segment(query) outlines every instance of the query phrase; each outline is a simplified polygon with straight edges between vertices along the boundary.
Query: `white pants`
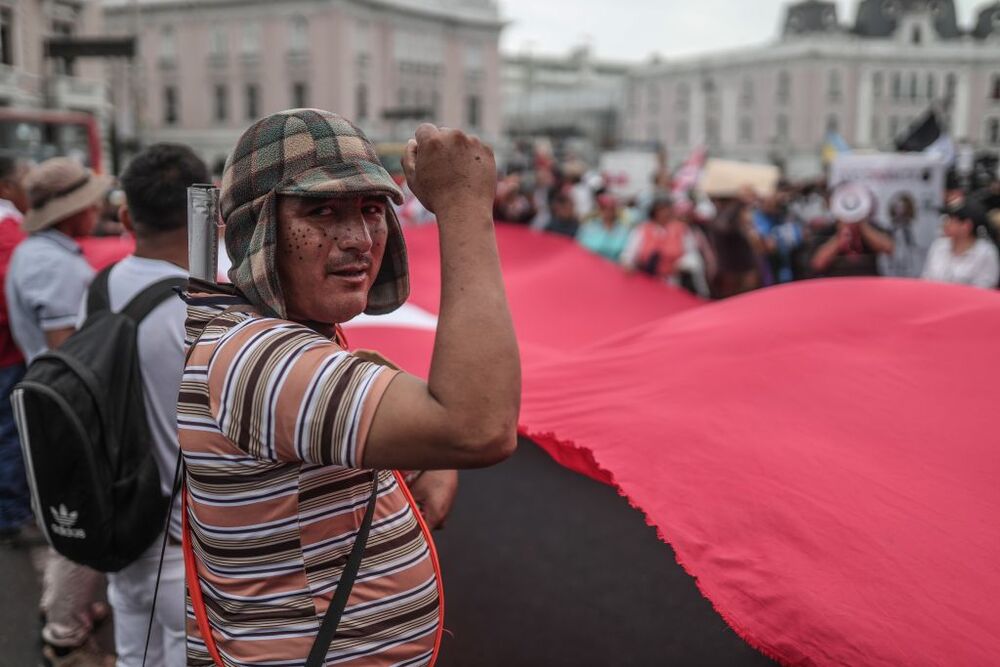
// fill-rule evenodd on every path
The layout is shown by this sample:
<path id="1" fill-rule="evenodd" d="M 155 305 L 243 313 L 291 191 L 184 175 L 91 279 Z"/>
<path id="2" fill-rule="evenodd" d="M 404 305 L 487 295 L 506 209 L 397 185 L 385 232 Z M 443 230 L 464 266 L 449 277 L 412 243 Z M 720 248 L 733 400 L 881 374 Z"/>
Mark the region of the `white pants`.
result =
<path id="1" fill-rule="evenodd" d="M 160 537 L 138 560 L 119 572 L 108 575 L 108 597 L 114 613 L 114 625 L 118 667 L 141 667 L 143 659 L 162 542 Z M 149 667 L 184 667 L 186 660 L 184 564 L 181 547 L 168 545 L 164 557 L 146 663 Z"/>
<path id="2" fill-rule="evenodd" d="M 105 580 L 103 574 L 72 562 L 49 548 L 43 574 L 43 590 L 40 607 L 46 616 L 46 623 L 42 630 L 42 637 L 47 643 L 61 647 L 70 647 L 82 645 L 94 630 L 94 605 L 100 598 L 100 592 Z"/>

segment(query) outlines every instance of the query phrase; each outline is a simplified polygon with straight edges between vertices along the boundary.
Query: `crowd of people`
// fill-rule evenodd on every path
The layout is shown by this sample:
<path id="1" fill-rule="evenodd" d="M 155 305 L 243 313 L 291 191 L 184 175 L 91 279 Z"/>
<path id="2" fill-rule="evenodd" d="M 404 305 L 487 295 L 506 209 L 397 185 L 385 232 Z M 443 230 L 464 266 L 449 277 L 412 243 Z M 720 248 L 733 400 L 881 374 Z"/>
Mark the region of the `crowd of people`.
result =
<path id="1" fill-rule="evenodd" d="M 573 160 L 561 168 L 550 160 L 536 160 L 535 168 L 511 171 L 499 181 L 494 210 L 495 220 L 574 238 L 584 248 L 630 271 L 642 272 L 707 298 L 723 298 L 767 286 L 815 277 L 884 276 L 926 279 L 995 288 L 1000 284 L 1000 261 L 997 250 L 1000 233 L 1000 181 L 970 194 L 957 189 L 944 192 L 939 240 L 921 249 L 913 240 L 912 222 L 915 212 L 895 209 L 914 203 L 905 197 L 893 204 L 890 220 L 879 219 L 877 201 L 862 185 L 842 186 L 831 191 L 823 182 L 792 183 L 780 180 L 772 191 L 761 193 L 747 186 L 726 197 L 709 197 L 677 187 L 666 169 L 653 174 L 649 188 L 630 198 L 617 197 L 601 175 Z M 419 225 L 430 218 L 407 218 L 403 219 Z"/>
<path id="2" fill-rule="evenodd" d="M 156 307 L 137 330 L 147 412 L 162 492 L 168 496 L 181 444 L 194 468 L 191 516 L 200 517 L 197 554 L 211 571 L 235 573 L 231 590 L 225 576 L 206 587 L 221 649 L 203 625 L 185 624 L 181 508 L 170 508 L 162 558 L 157 544 L 123 570 L 104 576 L 51 551 L 45 562 L 41 606 L 43 655 L 50 665 L 117 665 L 162 664 L 213 664 L 219 649 L 254 657 L 251 643 L 285 659 L 310 644 L 315 628 L 267 602 L 275 590 L 312 615 L 318 614 L 303 574 L 330 594 L 341 570 L 297 561 L 291 565 L 266 549 L 276 518 L 301 526 L 304 510 L 245 498 L 242 478 L 258 478 L 258 489 L 319 495 L 363 513 L 373 483 L 381 520 L 398 526 L 378 529 L 377 547 L 399 559 L 405 575 L 371 571 L 365 575 L 389 592 L 382 613 L 364 618 L 359 630 L 394 642 L 406 664 L 426 664 L 440 630 L 436 567 L 420 532 L 444 521 L 458 482 L 453 468 L 489 464 L 509 454 L 517 403 L 516 351 L 494 250 L 458 222 L 470 213 L 487 217 L 494 182 L 493 220 L 570 238 L 596 256 L 706 298 L 725 298 L 763 287 L 815 277 L 890 275 L 996 288 L 1000 282 L 1000 181 L 977 193 L 946 192 L 940 237 L 924 250 L 915 250 L 907 226 L 878 219 L 874 197 L 863 185 L 779 184 L 770 192 L 744 188 L 729 196 L 709 198 L 679 187 L 663 169 L 639 195 L 624 200 L 584 165 L 541 160 L 530 170 L 510 171 L 497 181 L 491 168 L 472 180 L 478 199 L 464 200 L 449 180 L 485 168 L 484 147 L 462 136 L 423 129 L 424 172 L 415 171 L 414 153 L 408 154 L 411 183 L 393 183 L 357 129 L 335 115 L 297 109 L 302 129 L 285 140 L 306 143 L 338 135 L 357 155 L 338 154 L 337 165 L 283 162 L 281 182 L 258 181 L 253 161 L 230 163 L 221 188 L 234 287 L 205 286 Z M 65 157 L 33 167 L 11 156 L 0 156 L 0 390 L 0 540 L 16 544 L 30 529 L 32 508 L 9 394 L 33 359 L 62 345 L 87 319 L 88 289 L 96 274 L 82 255 L 80 240 L 95 233 L 133 235 L 136 252 L 113 266 L 106 278 L 110 308 L 118 312 L 146 288 L 168 278 L 187 279 L 187 187 L 211 179 L 203 162 L 187 147 L 161 143 L 134 157 L 109 198 L 112 182 Z M 441 324 L 457 341 L 431 373 L 436 395 L 414 378 L 389 384 L 397 376 L 380 361 L 344 356 L 340 323 L 360 313 L 391 311 L 406 298 L 406 268 L 397 219 L 404 225 L 438 221 L 449 252 L 461 258 L 463 289 L 452 290 L 442 304 Z M 284 402 L 316 416 L 294 429 L 313 429 L 306 443 L 284 431 L 264 435 L 234 419 L 205 425 L 220 401 L 255 403 L 253 392 L 263 373 L 271 374 Z M 205 363 L 230 332 L 259 330 L 259 337 L 233 336 L 249 353 L 286 356 L 287 364 L 245 368 L 237 364 L 209 383 Z M 350 525 L 331 519 L 332 536 L 296 529 L 284 536 L 307 550 L 326 553 L 334 542 L 350 545 Z M 409 604 L 388 603 L 394 595 L 420 606 L 419 633 L 407 639 L 384 620 L 409 618 Z M 261 589 L 248 586 L 271 555 L 288 577 Z M 113 614 L 117 659 L 96 644 L 94 629 Z M 348 295 L 331 306 L 316 289 L 329 279 Z M 406 478 L 357 472 L 364 468 L 419 470 Z M 418 501 L 423 520 L 407 515 L 403 483 Z M 259 501 L 272 522 L 259 523 L 242 509 Z M 326 395 L 323 383 L 337 381 L 338 403 L 311 404 Z M 241 154 L 268 155 L 249 130 Z M 163 589 L 148 647 L 147 632 L 156 585 Z M 467 438 L 484 424 L 492 424 L 480 446 Z M 342 162 L 358 168 L 356 178 L 328 176 L 344 172 Z M 265 550 L 248 556 L 241 547 L 247 539 Z M 295 639 L 278 644 L 264 626 Z M 496 342 L 495 354 L 483 355 L 482 339 Z M 506 412 L 497 415 L 495 398 L 501 388 Z M 483 366 L 483 359 L 506 358 L 510 364 Z M 229 501 L 239 506 L 234 514 L 219 510 Z M 327 197 L 316 204 L 315 180 Z M 100 599 L 106 582 L 110 609 Z M 383 252 L 389 269 L 379 272 Z M 373 600 L 381 594 L 365 584 Z"/>

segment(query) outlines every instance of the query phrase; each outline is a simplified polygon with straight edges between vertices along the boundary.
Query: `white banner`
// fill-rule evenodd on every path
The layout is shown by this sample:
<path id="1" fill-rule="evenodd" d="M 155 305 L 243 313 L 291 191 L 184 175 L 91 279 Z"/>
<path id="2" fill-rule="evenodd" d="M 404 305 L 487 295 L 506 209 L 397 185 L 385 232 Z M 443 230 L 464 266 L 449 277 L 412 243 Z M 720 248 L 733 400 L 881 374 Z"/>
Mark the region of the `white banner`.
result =
<path id="1" fill-rule="evenodd" d="M 831 167 L 828 181 L 831 189 L 842 183 L 851 182 L 864 184 L 875 195 L 876 207 L 874 222 L 893 235 L 896 247 L 892 257 L 883 258 L 881 269 L 884 274 L 903 277 L 919 277 L 930 245 L 939 236 L 941 215 L 939 211 L 944 202 L 945 168 L 938 158 L 922 154 L 897 154 L 893 153 L 849 154 L 838 155 Z"/>

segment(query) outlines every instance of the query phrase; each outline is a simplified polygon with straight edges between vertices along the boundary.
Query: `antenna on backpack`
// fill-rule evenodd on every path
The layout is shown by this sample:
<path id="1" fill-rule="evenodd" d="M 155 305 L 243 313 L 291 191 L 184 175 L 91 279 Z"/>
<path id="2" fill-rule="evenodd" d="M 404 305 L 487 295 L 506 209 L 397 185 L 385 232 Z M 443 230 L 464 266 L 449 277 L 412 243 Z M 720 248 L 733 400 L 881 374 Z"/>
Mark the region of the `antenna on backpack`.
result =
<path id="1" fill-rule="evenodd" d="M 220 215 L 219 202 L 219 189 L 211 184 L 194 184 L 188 188 L 188 235 L 189 273 L 190 277 L 213 283 L 217 282 L 219 239 L 219 232 L 223 225 Z"/>

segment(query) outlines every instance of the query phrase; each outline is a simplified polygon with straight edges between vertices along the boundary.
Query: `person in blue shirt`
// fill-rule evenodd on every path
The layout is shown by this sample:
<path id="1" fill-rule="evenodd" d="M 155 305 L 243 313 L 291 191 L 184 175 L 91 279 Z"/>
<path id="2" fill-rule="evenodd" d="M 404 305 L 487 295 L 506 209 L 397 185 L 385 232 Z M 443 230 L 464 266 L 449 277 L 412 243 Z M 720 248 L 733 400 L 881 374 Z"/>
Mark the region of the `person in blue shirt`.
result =
<path id="1" fill-rule="evenodd" d="M 605 258 L 617 262 L 628 240 L 630 227 L 622 210 L 617 200 L 613 195 L 605 193 L 598 196 L 597 201 L 597 213 L 581 226 L 576 237 L 579 243 L 588 250 Z"/>

